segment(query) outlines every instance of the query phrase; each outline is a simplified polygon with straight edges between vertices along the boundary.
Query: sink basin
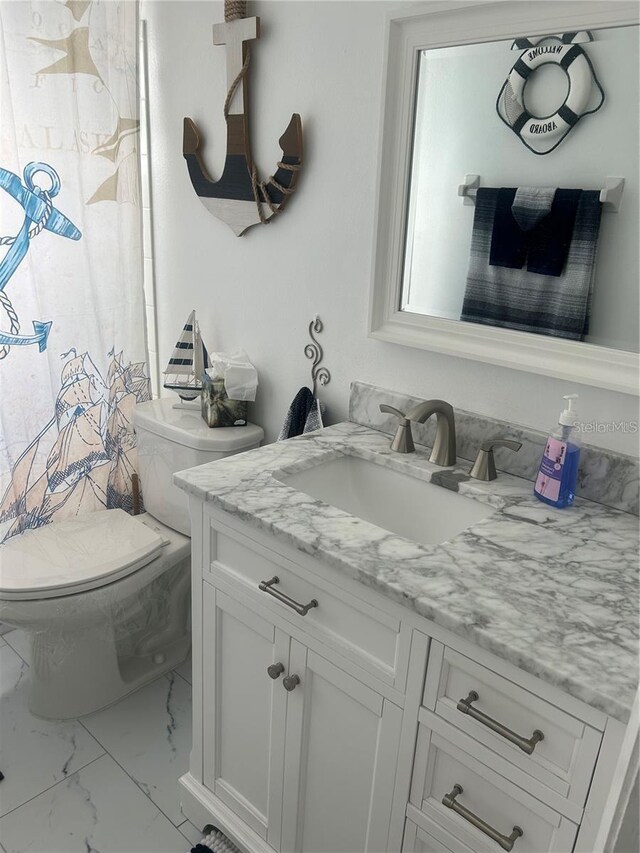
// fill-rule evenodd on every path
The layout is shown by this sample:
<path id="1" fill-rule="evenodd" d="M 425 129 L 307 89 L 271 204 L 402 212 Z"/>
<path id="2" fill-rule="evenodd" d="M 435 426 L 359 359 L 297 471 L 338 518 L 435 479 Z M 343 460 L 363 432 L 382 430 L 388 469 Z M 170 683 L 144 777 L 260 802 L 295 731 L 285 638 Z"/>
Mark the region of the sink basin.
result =
<path id="1" fill-rule="evenodd" d="M 295 489 L 396 534 L 426 545 L 438 544 L 448 540 L 495 512 L 492 507 L 439 486 L 383 466 L 352 456 L 344 456 L 321 463 L 314 467 L 292 474 L 276 475 L 277 480 Z"/>

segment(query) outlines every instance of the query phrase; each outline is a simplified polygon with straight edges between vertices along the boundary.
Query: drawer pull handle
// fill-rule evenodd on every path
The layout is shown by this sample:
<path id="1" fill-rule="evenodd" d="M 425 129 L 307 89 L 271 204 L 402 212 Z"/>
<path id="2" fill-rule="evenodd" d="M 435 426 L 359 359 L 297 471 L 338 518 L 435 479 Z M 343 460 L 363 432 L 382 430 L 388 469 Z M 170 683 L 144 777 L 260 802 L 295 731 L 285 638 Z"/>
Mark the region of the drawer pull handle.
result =
<path id="1" fill-rule="evenodd" d="M 300 680 L 299 675 L 296 674 L 288 676 L 283 679 L 283 685 L 285 689 L 289 692 L 293 691 L 298 684 L 300 684 Z"/>
<path id="2" fill-rule="evenodd" d="M 278 662 L 271 665 L 267 667 L 267 673 L 271 679 L 277 680 L 281 674 L 285 671 L 285 667 L 282 663 Z"/>
<path id="3" fill-rule="evenodd" d="M 274 588 L 279 582 L 279 578 L 275 576 L 267 581 L 261 581 L 258 586 L 260 590 L 267 593 L 288 606 L 301 616 L 305 616 L 309 610 L 318 606 L 317 600 L 313 599 L 306 605 L 302 605 L 291 598 L 284 593 Z"/>
<path id="4" fill-rule="evenodd" d="M 472 707 L 472 703 L 479 699 L 478 693 L 472 689 L 466 698 L 459 700 L 456 707 L 462 713 L 467 714 L 517 746 L 522 750 L 529 755 L 533 754 L 536 744 L 544 739 L 544 733 L 536 728 L 530 738 L 526 738 L 514 732 L 513 731 L 476 708 Z"/>
<path id="5" fill-rule="evenodd" d="M 524 834 L 522 829 L 518 826 L 514 826 L 510 835 L 506 836 L 497 831 L 497 830 L 470 811 L 464 806 L 457 802 L 456 797 L 463 793 L 463 789 L 459 784 L 455 784 L 451 792 L 445 795 L 442 800 L 443 805 L 452 810 L 500 845 L 501 848 L 507 851 L 511 851 L 517 839 Z"/>

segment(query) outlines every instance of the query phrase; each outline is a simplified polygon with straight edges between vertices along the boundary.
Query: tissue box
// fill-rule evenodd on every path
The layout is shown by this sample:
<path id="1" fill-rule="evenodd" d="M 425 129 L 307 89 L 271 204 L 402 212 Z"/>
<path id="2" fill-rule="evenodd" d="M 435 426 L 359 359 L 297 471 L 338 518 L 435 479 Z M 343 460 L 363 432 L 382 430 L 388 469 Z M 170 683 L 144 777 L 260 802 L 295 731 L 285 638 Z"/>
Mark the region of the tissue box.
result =
<path id="1" fill-rule="evenodd" d="M 227 395 L 223 378 L 213 379 L 205 373 L 203 380 L 203 385 L 201 393 L 201 409 L 202 417 L 210 428 L 223 427 L 243 426 L 247 424 L 247 402 L 242 400 L 230 400 Z"/>

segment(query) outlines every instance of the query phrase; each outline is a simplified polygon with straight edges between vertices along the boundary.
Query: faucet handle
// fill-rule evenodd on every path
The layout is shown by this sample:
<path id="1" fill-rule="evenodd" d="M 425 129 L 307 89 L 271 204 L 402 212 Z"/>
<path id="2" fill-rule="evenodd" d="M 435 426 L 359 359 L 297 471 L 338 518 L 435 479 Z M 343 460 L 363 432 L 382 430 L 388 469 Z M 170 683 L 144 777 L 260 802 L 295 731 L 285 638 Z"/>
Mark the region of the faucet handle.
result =
<path id="1" fill-rule="evenodd" d="M 398 409 L 394 407 L 387 404 L 380 404 L 379 408 L 381 413 L 386 413 L 395 415 L 400 421 L 407 419 L 404 413 L 403 413 Z"/>
<path id="2" fill-rule="evenodd" d="M 515 440 L 505 439 L 501 439 L 489 439 L 484 441 L 481 446 L 481 451 L 491 451 L 495 447 L 505 447 L 516 452 L 520 450 L 522 446 L 521 442 Z"/>
<path id="3" fill-rule="evenodd" d="M 497 475 L 493 451 L 493 447 L 505 447 L 515 452 L 519 451 L 523 444 L 515 440 L 495 438 L 486 440 L 482 443 L 473 466 L 470 472 L 470 477 L 480 480 L 489 481 L 496 479 Z"/>
<path id="4" fill-rule="evenodd" d="M 395 452 L 404 453 L 411 453 L 415 451 L 415 448 L 411 431 L 411 427 L 409 419 L 401 411 L 396 408 L 386 404 L 380 404 L 379 408 L 381 412 L 395 415 L 399 421 L 397 430 L 391 444 L 391 450 Z"/>

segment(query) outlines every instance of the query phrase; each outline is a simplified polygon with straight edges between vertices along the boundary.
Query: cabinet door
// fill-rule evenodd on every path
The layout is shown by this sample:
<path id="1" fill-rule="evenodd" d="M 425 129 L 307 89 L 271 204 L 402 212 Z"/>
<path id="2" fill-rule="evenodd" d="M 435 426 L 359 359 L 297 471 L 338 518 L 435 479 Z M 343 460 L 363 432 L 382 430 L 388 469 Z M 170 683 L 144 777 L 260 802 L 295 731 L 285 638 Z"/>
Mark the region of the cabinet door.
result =
<path id="1" fill-rule="evenodd" d="M 289 637 L 251 608 L 204 582 L 203 659 L 203 706 L 204 784 L 244 822 L 276 849 L 280 846 L 286 693 L 282 686 L 282 677 L 287 671 L 289 652 Z M 278 662 L 283 665 L 283 672 L 276 680 L 268 676 L 267 667 Z"/>
<path id="2" fill-rule="evenodd" d="M 386 850 L 402 716 L 401 709 L 315 652 L 292 639 L 289 673 L 300 677 L 300 683 L 288 695 L 282 830 L 282 853 L 379 853 Z"/>

